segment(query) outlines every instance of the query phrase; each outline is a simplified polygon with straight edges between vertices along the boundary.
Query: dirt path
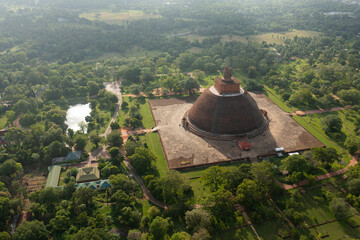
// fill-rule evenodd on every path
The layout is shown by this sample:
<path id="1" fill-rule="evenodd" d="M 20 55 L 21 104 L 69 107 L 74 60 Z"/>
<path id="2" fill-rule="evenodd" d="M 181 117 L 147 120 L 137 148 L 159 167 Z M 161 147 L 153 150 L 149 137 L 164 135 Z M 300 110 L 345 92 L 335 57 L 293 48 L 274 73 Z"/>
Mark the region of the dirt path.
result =
<path id="1" fill-rule="evenodd" d="M 105 137 L 109 134 L 110 132 L 111 134 L 111 126 L 110 128 L 111 123 L 115 122 L 115 121 L 120 110 L 120 109 L 122 102 L 122 97 L 120 88 L 121 84 L 120 80 L 116 82 L 108 82 L 104 83 L 106 90 L 114 94 L 118 97 L 118 100 L 117 107 L 109 124 L 104 134 L 99 135 Z"/>
<path id="2" fill-rule="evenodd" d="M 133 176 L 140 186 L 143 192 L 146 199 L 147 199 L 155 205 L 162 208 L 167 209 L 167 206 L 163 203 L 155 199 L 155 198 L 151 193 L 146 187 L 142 180 L 133 167 L 126 159 L 124 162 L 130 171 Z"/>
<path id="3" fill-rule="evenodd" d="M 243 216 L 247 222 L 251 227 L 255 235 L 257 236 L 258 240 L 262 240 L 261 239 L 252 223 L 250 219 L 245 210 L 244 211 L 243 209 L 242 214 Z M 244 207 L 242 208 L 244 209 Z"/>
<path id="4" fill-rule="evenodd" d="M 329 173 L 324 174 L 316 177 L 315 181 L 320 181 L 326 179 L 343 174 L 344 173 L 348 170 L 349 167 L 355 166 L 358 162 L 358 159 L 359 155 L 357 152 L 352 158 L 350 162 L 345 168 Z M 285 190 L 289 190 L 295 188 L 301 187 L 309 183 L 308 180 L 304 180 L 297 183 L 291 185 L 287 184 L 281 183 L 277 181 L 278 184 L 282 186 Z"/>
<path id="5" fill-rule="evenodd" d="M 305 115 L 314 114 L 324 113 L 329 112 L 339 111 L 349 109 L 353 107 L 351 104 L 350 106 L 340 107 L 336 107 L 329 109 L 320 109 L 314 110 L 302 111 Z"/>

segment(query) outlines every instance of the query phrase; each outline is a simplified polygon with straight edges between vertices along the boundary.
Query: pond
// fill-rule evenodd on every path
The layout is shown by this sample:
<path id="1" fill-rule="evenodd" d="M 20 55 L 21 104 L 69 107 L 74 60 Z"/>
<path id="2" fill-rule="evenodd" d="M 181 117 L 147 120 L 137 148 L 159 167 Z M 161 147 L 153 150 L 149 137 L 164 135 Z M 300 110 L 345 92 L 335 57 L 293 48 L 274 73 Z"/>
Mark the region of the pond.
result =
<path id="1" fill-rule="evenodd" d="M 84 122 L 85 122 L 85 117 L 90 115 L 91 110 L 90 107 L 90 103 L 86 103 L 88 104 L 78 104 L 71 106 L 70 107 L 67 111 L 66 118 L 66 122 L 65 122 L 68 126 L 68 128 L 70 128 L 74 130 L 75 132 L 79 130 L 80 130 L 80 128 L 79 123 Z"/>

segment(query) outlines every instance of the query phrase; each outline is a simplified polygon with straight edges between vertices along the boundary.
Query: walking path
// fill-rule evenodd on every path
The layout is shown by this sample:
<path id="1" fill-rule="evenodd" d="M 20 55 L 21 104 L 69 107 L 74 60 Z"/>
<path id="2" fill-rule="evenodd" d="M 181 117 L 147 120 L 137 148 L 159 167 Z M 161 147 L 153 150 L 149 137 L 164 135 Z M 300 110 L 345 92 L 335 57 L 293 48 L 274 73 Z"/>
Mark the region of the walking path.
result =
<path id="1" fill-rule="evenodd" d="M 120 91 L 121 82 L 119 81 L 115 82 L 110 82 L 104 83 L 106 90 L 114 94 L 118 97 L 117 107 L 109 124 L 104 134 L 99 135 L 105 137 L 109 134 L 110 132 L 111 134 L 111 126 L 110 128 L 111 123 L 115 122 L 115 121 L 120 110 L 120 109 L 122 102 L 121 89 Z"/>
<path id="2" fill-rule="evenodd" d="M 247 222 L 251 227 L 255 235 L 257 236 L 258 240 L 262 240 L 261 239 L 252 223 L 249 217 L 246 212 L 244 207 L 243 206 L 244 211 L 243 209 L 242 214 L 243 216 Z"/>
<path id="3" fill-rule="evenodd" d="M 359 155 L 357 152 L 352 158 L 350 162 L 345 168 L 329 173 L 324 174 L 316 177 L 315 181 L 319 181 L 343 174 L 344 173 L 348 170 L 349 167 L 355 166 L 358 162 L 358 159 Z M 278 180 L 277 183 L 281 186 L 286 190 L 289 190 L 295 188 L 301 187 L 309 183 L 309 181 L 308 180 L 304 180 L 297 183 L 291 185 L 282 183 L 281 184 Z"/>
<path id="4" fill-rule="evenodd" d="M 133 167 L 126 159 L 124 162 L 137 182 L 138 182 L 143 192 L 146 199 L 147 199 L 155 205 L 162 208 L 167 209 L 167 206 L 163 203 L 157 200 L 146 187 L 142 180 Z"/>
<path id="5" fill-rule="evenodd" d="M 328 109 L 320 109 L 304 111 L 300 111 L 302 112 L 306 115 L 312 114 L 316 114 L 330 112 L 339 111 L 349 109 L 353 107 L 351 104 L 350 106 L 340 107 L 336 107 Z"/>

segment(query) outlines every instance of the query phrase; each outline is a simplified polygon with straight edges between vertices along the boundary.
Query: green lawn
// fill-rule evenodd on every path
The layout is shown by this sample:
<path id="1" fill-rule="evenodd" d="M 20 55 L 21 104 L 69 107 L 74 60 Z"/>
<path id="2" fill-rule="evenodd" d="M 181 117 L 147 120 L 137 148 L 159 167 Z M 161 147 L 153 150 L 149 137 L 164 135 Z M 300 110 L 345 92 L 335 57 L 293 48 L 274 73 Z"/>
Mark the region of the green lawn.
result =
<path id="1" fill-rule="evenodd" d="M 150 107 L 147 100 L 145 104 L 141 104 L 140 107 L 140 113 L 142 114 L 143 118 L 143 120 L 142 120 L 144 128 L 149 129 L 154 127 L 155 125 L 151 112 Z"/>
<path id="2" fill-rule="evenodd" d="M 255 234 L 250 226 L 249 226 L 241 228 L 229 230 L 222 232 L 218 234 L 219 238 L 217 239 L 228 240 L 232 239 L 250 240 L 257 240 L 257 238 Z"/>
<path id="3" fill-rule="evenodd" d="M 314 200 L 314 197 L 320 197 L 320 191 L 321 191 L 320 187 L 318 188 L 314 188 L 310 190 L 309 190 L 304 194 L 303 195 L 303 199 L 304 207 L 302 211 L 306 218 L 305 222 L 310 226 L 311 226 L 328 221 L 336 219 L 335 218 L 335 217 L 327 203 L 319 203 Z"/>
<path id="4" fill-rule="evenodd" d="M 345 220 L 341 220 L 335 222 L 326 224 L 315 228 L 310 229 L 310 231 L 313 236 L 318 236 L 320 232 L 323 236 L 324 235 L 328 234 L 329 236 L 323 239 L 335 240 L 342 239 L 358 239 L 360 235 L 360 228 L 352 228 Z"/>
<path id="5" fill-rule="evenodd" d="M 308 131 L 315 137 L 325 145 L 328 147 L 334 148 L 335 149 L 343 156 L 344 160 L 349 161 L 349 157 L 346 150 L 345 150 L 327 136 L 323 130 L 321 125 L 319 121 L 318 122 L 314 121 L 309 121 L 308 122 L 309 118 L 313 118 L 320 115 L 327 114 L 325 113 L 321 114 L 313 114 L 303 117 L 297 116 L 293 116 L 293 119 L 296 121 L 303 127 Z M 288 106 L 287 105 L 287 104 L 282 101 L 280 96 L 277 95 L 275 91 L 265 86 L 265 94 L 277 105 L 284 111 L 290 113 L 291 113 L 298 109 L 293 109 Z M 346 125 L 347 127 L 349 126 L 344 123 L 344 127 Z"/>
<path id="6" fill-rule="evenodd" d="M 262 239 L 267 240 L 274 240 L 279 239 L 276 234 L 278 232 L 276 231 L 286 232 L 284 229 L 282 222 L 278 219 L 274 219 L 274 220 L 269 221 L 259 224 L 255 224 L 254 226 L 258 234 Z"/>
<path id="7" fill-rule="evenodd" d="M 148 133 L 145 135 L 145 139 L 147 144 L 149 148 L 155 155 L 157 157 L 156 166 L 159 172 L 160 176 L 164 176 L 168 170 L 167 164 L 166 161 L 162 147 L 158 134 L 159 133 Z"/>
<path id="8" fill-rule="evenodd" d="M 148 129 L 151 128 L 155 126 L 154 122 L 150 109 L 149 105 L 147 100 L 143 103 L 139 104 L 140 106 L 140 112 L 143 117 L 142 123 L 143 127 Z M 129 111 L 125 112 L 121 110 L 120 111 L 118 115 L 117 120 L 120 125 L 120 126 L 124 126 L 124 122 L 127 117 L 129 116 Z M 127 102 L 129 105 L 128 104 L 128 109 L 129 109 L 137 103 L 135 102 L 137 102 L 135 98 L 125 97 L 123 97 L 123 101 Z"/>
<path id="9" fill-rule="evenodd" d="M 0 117 L 0 129 L 6 128 L 5 127 L 7 122 L 7 118 L 6 118 L 5 114 L 1 116 Z"/>
<path id="10" fill-rule="evenodd" d="M 148 211 L 151 206 L 150 202 L 146 199 L 142 199 L 144 200 L 140 200 L 140 201 L 142 205 L 142 210 L 143 216 L 148 216 Z"/>
<path id="11" fill-rule="evenodd" d="M 348 135 L 354 134 L 354 131 L 356 127 L 356 122 L 355 118 L 360 117 L 354 110 L 348 109 L 349 110 L 345 110 L 334 112 L 325 113 L 317 114 L 312 114 L 302 117 L 308 122 L 309 122 L 318 129 L 325 135 L 325 131 L 323 130 L 323 126 L 320 122 L 327 116 L 332 115 L 340 117 L 343 123 L 343 126 L 341 130 L 342 130 L 343 136 Z M 342 139 L 338 139 L 337 141 L 339 145 L 343 144 Z"/>
<path id="12" fill-rule="evenodd" d="M 68 171 L 62 169 L 60 176 L 59 182 L 58 186 L 60 186 L 64 185 L 64 182 L 63 181 L 66 176 L 66 172 Z"/>
<path id="13" fill-rule="evenodd" d="M 284 111 L 290 113 L 291 113 L 295 110 L 293 110 L 289 107 L 282 101 L 280 96 L 277 95 L 275 91 L 265 86 L 264 87 L 265 91 L 265 95 L 268 97 L 277 105 Z"/>

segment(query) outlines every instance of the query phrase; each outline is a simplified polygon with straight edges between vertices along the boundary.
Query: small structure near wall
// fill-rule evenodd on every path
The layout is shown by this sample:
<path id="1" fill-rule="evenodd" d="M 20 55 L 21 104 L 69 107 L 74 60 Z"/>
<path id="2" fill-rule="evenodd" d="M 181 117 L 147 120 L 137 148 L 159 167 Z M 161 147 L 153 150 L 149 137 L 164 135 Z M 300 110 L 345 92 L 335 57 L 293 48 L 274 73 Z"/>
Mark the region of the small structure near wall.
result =
<path id="1" fill-rule="evenodd" d="M 241 150 L 246 150 L 244 151 L 251 150 L 251 146 L 250 142 L 246 141 L 240 141 L 239 143 L 238 141 L 238 146 L 239 146 Z"/>

